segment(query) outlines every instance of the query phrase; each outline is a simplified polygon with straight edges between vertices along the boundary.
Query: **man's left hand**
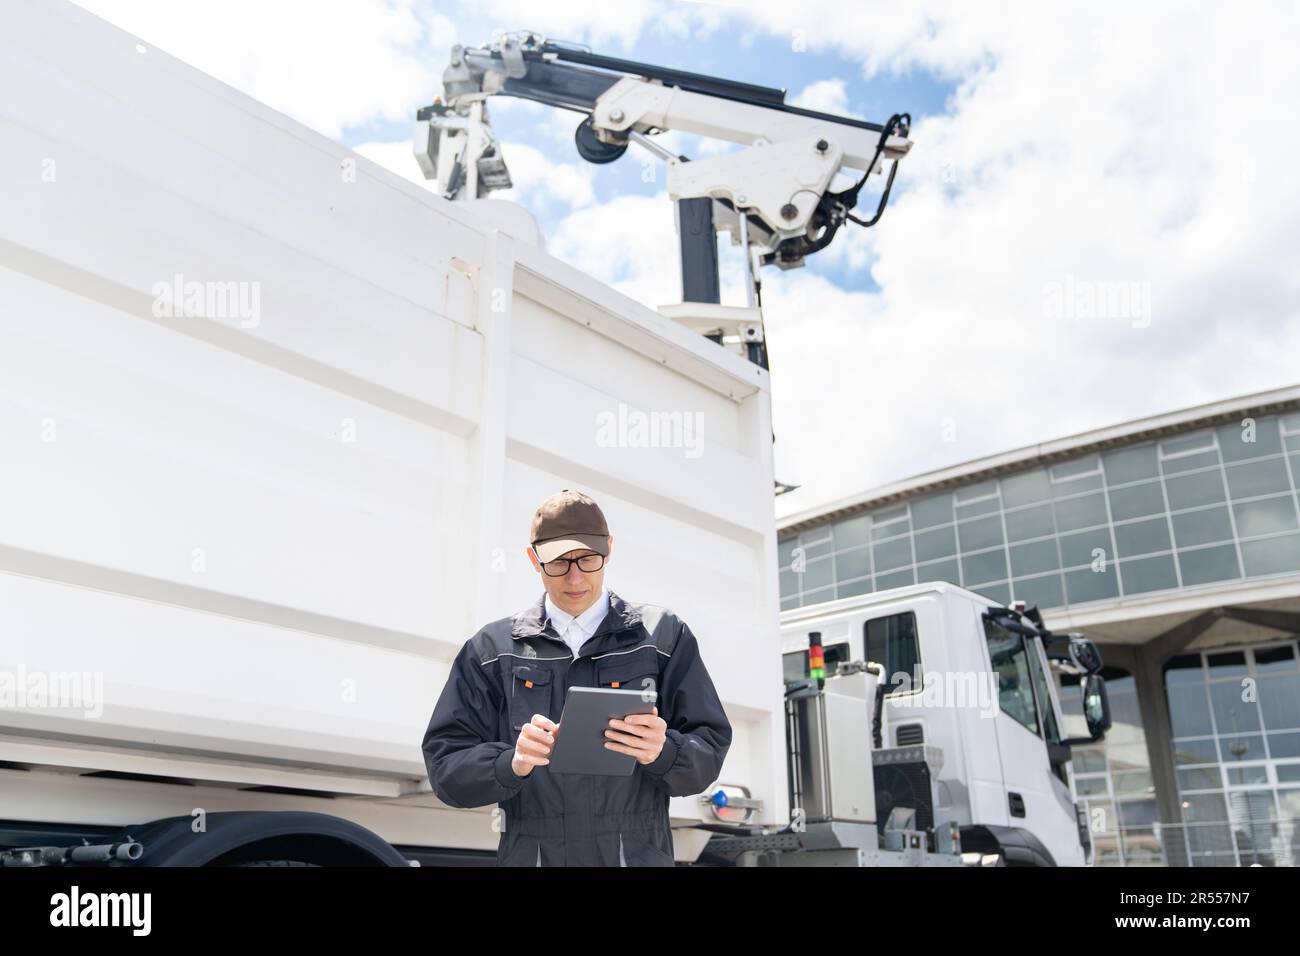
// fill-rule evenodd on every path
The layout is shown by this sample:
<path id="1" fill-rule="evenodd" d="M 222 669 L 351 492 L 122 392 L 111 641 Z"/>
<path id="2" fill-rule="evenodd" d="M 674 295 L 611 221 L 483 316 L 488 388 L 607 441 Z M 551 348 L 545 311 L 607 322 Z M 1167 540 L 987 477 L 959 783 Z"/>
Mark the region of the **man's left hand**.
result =
<path id="1" fill-rule="evenodd" d="M 658 716 L 657 705 L 650 714 L 631 714 L 625 719 L 611 718 L 605 734 L 607 738 L 604 745 L 608 749 L 632 755 L 643 765 L 651 764 L 660 754 L 666 741 L 666 721 Z"/>

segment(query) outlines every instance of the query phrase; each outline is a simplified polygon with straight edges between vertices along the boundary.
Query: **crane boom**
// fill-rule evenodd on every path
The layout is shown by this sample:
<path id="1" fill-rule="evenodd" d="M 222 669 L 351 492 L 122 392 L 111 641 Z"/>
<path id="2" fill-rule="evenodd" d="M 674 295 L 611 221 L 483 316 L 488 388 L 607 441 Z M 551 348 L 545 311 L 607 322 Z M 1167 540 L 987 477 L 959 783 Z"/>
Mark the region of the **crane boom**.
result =
<path id="1" fill-rule="evenodd" d="M 528 33 L 505 36 L 481 48 L 454 47 L 443 78 L 445 101 L 418 111 L 416 154 L 427 177 L 438 179 L 448 199 L 473 198 L 510 183 L 487 117 L 485 101 L 492 96 L 512 96 L 583 114 L 574 136 L 579 155 L 593 163 L 615 162 L 635 142 L 666 162 L 668 195 L 677 205 L 684 302 L 716 306 L 720 301 L 716 233 L 727 232 L 744 250 L 751 307 L 759 305 L 757 266 L 800 267 L 808 256 L 826 247 L 846 221 L 869 227 L 878 221 L 887 203 L 898 163 L 910 150 L 908 113 L 895 114 L 883 124 L 820 112 L 785 103 L 786 91 L 591 53 Z M 652 136 L 669 129 L 738 144 L 740 149 L 696 160 L 667 151 Z M 853 214 L 862 188 L 872 174 L 883 174 L 886 160 L 891 163 L 875 215 L 865 220 Z M 830 188 L 835 175 L 847 169 L 861 173 L 854 186 L 836 191 Z M 750 333 L 750 357 L 766 367 L 761 330 Z"/>

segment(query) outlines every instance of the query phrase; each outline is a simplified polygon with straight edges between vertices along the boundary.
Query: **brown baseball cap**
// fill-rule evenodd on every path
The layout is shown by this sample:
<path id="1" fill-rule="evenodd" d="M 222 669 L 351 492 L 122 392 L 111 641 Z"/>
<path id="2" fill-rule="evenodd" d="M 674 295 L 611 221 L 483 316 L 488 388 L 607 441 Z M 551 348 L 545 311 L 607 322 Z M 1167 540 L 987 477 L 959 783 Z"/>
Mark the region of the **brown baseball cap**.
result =
<path id="1" fill-rule="evenodd" d="M 587 548 L 606 556 L 609 552 L 607 523 L 602 511 L 593 499 L 584 493 L 569 489 L 564 489 L 542 503 L 533 516 L 530 535 L 530 541 L 541 563 L 550 561 L 571 550 Z"/>

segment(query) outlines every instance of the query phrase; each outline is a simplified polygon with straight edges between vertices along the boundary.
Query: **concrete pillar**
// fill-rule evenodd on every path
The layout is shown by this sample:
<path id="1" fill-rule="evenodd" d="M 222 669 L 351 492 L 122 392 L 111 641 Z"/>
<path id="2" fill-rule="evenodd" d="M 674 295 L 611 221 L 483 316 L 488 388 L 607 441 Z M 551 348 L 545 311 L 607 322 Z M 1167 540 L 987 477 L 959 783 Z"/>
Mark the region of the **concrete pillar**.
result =
<path id="1" fill-rule="evenodd" d="M 1177 783 L 1170 712 L 1163 682 L 1163 665 L 1223 617 L 1224 609 L 1216 608 L 1199 614 L 1142 644 L 1127 647 L 1128 655 L 1114 655 L 1115 663 L 1128 667 L 1133 674 L 1160 820 L 1169 828 L 1162 831 L 1162 842 L 1169 866 L 1188 866 L 1186 838 Z M 1118 663 L 1121 656 L 1127 657 L 1129 664 Z M 1103 650 L 1103 658 L 1109 661 L 1112 657 Z"/>

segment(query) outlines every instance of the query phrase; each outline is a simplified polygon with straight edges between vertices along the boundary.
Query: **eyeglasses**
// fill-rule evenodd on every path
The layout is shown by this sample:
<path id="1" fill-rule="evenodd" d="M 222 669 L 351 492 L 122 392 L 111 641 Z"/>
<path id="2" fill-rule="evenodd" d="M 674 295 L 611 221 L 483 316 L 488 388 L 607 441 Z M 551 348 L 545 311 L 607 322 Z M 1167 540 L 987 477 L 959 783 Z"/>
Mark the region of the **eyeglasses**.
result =
<path id="1" fill-rule="evenodd" d="M 559 577 L 567 575 L 572 564 L 576 563 L 581 571 L 592 572 L 599 570 L 604 564 L 605 556 L 598 553 L 583 555 L 575 559 L 567 558 L 558 558 L 542 564 L 542 569 L 548 576 Z"/>

